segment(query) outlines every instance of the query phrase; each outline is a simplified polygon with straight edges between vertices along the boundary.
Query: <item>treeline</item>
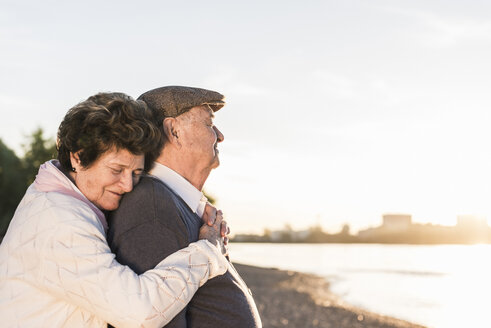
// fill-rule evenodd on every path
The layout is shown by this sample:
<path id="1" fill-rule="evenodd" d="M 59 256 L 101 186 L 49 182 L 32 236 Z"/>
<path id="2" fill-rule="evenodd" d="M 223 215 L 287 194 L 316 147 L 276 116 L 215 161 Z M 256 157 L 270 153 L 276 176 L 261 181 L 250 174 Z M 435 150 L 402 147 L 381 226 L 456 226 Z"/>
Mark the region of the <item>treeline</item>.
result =
<path id="1" fill-rule="evenodd" d="M 356 235 L 350 235 L 348 225 L 345 225 L 340 233 L 332 234 L 323 231 L 321 227 L 312 227 L 308 230 L 298 231 L 287 229 L 280 231 L 270 231 L 266 228 L 263 235 L 245 234 L 236 234 L 231 241 L 240 242 L 281 243 L 353 243 L 402 244 L 427 245 L 438 244 L 491 244 L 491 228 L 486 225 L 468 225 L 444 226 L 428 224 L 413 224 L 402 231 L 393 231 L 382 226 L 361 231 Z"/>
<path id="2" fill-rule="evenodd" d="M 56 148 L 55 141 L 45 137 L 42 129 L 38 127 L 31 135 L 27 137 L 26 143 L 22 146 L 24 153 L 23 157 L 18 157 L 0 138 L 0 239 L 5 233 L 15 210 L 29 185 L 34 181 L 40 165 L 46 161 L 56 157 Z"/>

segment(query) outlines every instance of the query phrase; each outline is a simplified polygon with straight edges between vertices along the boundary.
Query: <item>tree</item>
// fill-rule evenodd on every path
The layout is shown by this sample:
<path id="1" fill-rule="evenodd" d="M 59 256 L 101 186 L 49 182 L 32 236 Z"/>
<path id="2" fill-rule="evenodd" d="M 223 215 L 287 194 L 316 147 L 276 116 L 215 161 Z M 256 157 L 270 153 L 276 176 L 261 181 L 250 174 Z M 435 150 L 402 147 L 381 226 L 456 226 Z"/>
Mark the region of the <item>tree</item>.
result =
<path id="1" fill-rule="evenodd" d="M 10 149 L 0 140 L 0 236 L 4 235 L 18 205 L 28 187 L 34 180 L 41 164 L 50 159 L 54 158 L 56 154 L 55 141 L 43 137 L 43 129 L 37 128 L 28 138 L 28 142 L 22 146 L 25 152 L 23 159 L 18 158 L 14 152 Z"/>
<path id="2" fill-rule="evenodd" d="M 345 235 L 346 236 L 350 235 L 350 225 L 346 223 L 346 224 L 343 225 L 342 229 L 339 234 L 341 235 Z"/>
<path id="3" fill-rule="evenodd" d="M 26 188 L 33 182 L 38 172 L 40 165 L 49 160 L 56 157 L 56 145 L 54 141 L 48 138 L 44 138 L 43 132 L 42 128 L 37 128 L 28 138 L 28 143 L 23 145 L 25 153 L 24 157 L 22 161 L 25 172 L 26 182 Z"/>
<path id="4" fill-rule="evenodd" d="M 3 236 L 14 213 L 16 208 L 24 193 L 26 188 L 26 182 L 24 173 L 22 169 L 22 165 L 21 161 L 12 150 L 7 147 L 0 138 L 0 236 Z"/>
<path id="5" fill-rule="evenodd" d="M 216 204 L 216 198 L 205 191 L 203 191 L 204 196 L 208 199 L 208 203 L 209 201 L 212 205 Z"/>

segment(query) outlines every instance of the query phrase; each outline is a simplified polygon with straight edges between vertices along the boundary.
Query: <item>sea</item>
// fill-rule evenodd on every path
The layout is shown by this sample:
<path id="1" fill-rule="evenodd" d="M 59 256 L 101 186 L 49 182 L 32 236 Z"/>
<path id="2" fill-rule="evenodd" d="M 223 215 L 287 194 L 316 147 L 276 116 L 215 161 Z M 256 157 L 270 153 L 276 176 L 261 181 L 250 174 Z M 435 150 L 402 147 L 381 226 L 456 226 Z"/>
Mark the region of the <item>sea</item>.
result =
<path id="1" fill-rule="evenodd" d="M 311 273 L 325 277 L 330 283 L 330 290 L 345 302 L 373 312 L 398 318 L 433 328 L 491 327 L 491 245 L 399 245 L 365 244 L 280 244 L 258 243 L 230 243 L 230 255 L 233 262 L 265 267 Z"/>

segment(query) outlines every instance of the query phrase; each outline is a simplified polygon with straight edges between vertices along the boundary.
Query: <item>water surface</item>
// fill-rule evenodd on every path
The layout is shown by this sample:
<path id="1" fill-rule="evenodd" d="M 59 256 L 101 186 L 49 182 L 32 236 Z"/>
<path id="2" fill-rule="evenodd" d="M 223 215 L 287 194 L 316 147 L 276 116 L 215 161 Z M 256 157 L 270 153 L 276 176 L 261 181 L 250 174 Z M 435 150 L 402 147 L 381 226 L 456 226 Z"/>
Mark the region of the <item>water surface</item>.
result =
<path id="1" fill-rule="evenodd" d="M 436 328 L 477 327 L 491 327 L 491 263 L 491 245 L 435 245 L 431 246 L 411 245 L 345 244 L 278 244 L 232 243 L 231 248 L 231 259 L 236 262 L 265 267 L 272 267 L 316 274 L 326 277 L 331 283 L 331 290 L 347 302 L 368 310 Z"/>

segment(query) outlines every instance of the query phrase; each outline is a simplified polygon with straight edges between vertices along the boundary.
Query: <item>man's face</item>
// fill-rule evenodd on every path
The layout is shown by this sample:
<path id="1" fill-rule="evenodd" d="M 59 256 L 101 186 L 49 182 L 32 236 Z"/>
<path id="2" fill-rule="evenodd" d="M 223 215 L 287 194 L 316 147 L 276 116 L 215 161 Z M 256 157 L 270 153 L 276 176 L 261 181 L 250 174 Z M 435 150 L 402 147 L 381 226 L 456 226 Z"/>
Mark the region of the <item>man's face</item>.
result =
<path id="1" fill-rule="evenodd" d="M 180 134 L 179 139 L 186 154 L 187 160 L 191 161 L 198 171 L 214 169 L 219 166 L 219 158 L 217 144 L 225 139 L 220 131 L 213 123 L 213 111 L 207 106 L 192 107 L 192 109 L 178 117 L 180 125 Z"/>

